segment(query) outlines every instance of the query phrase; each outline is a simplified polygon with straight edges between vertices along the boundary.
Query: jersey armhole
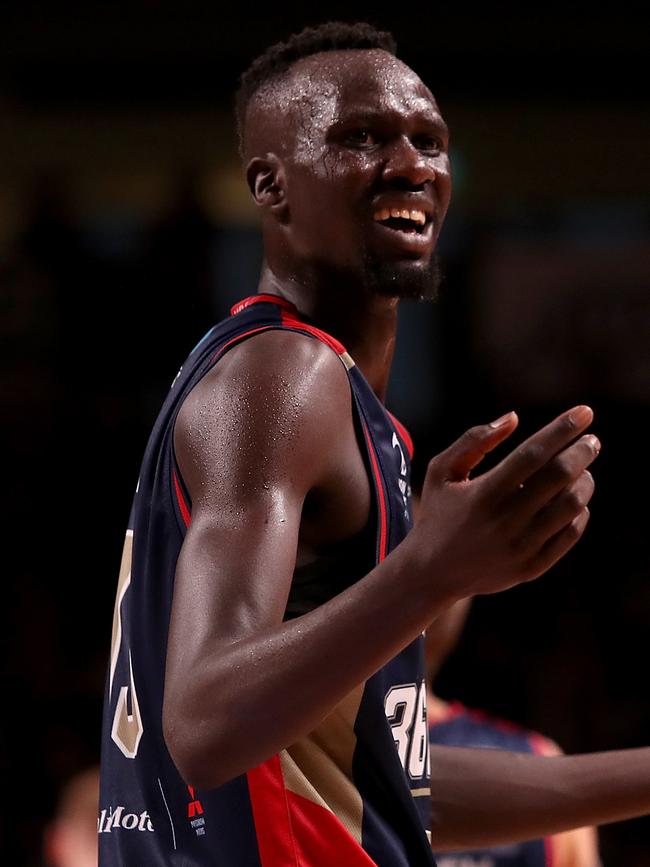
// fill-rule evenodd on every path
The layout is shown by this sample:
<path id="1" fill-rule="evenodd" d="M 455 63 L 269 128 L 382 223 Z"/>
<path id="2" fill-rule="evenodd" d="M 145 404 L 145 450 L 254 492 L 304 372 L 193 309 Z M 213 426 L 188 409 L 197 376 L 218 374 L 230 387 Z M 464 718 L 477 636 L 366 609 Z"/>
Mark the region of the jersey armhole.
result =
<path id="1" fill-rule="evenodd" d="M 171 456 L 170 479 L 170 495 L 180 531 L 184 535 L 191 523 L 191 498 L 180 467 L 175 448 L 174 440 L 175 428 L 178 415 L 185 401 L 193 389 L 226 353 L 240 344 L 260 333 L 274 330 L 279 331 L 290 331 L 303 334 L 311 339 L 317 339 L 332 350 L 348 372 L 354 362 L 341 344 L 325 332 L 311 326 L 306 325 L 286 311 L 282 310 L 281 322 L 255 327 L 236 335 L 228 340 L 213 353 L 206 366 L 197 371 L 197 375 L 192 379 L 176 410 L 171 426 Z M 346 376 L 352 397 L 352 406 L 356 405 L 353 388 L 349 376 Z M 353 424 L 357 414 L 353 411 Z"/>

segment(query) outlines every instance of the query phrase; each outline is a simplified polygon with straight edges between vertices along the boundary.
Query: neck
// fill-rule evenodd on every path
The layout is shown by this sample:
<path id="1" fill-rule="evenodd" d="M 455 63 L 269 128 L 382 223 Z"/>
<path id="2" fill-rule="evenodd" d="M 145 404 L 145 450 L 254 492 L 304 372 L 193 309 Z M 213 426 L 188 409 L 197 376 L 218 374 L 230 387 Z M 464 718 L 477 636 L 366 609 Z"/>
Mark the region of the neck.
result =
<path id="1" fill-rule="evenodd" d="M 398 298 L 374 295 L 344 284 L 342 280 L 332 277 L 330 285 L 322 287 L 311 280 L 308 285 L 289 278 L 278 279 L 265 262 L 257 291 L 279 296 L 293 303 L 301 315 L 342 343 L 353 358 L 377 396 L 384 402 L 386 394 L 396 339 Z"/>

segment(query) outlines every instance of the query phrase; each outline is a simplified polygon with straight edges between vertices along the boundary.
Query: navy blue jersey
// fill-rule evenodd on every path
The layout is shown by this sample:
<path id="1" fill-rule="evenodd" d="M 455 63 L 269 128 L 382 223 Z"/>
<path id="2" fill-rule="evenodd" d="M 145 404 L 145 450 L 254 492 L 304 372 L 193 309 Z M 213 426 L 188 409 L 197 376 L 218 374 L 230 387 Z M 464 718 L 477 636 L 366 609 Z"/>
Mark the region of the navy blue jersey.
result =
<path id="1" fill-rule="evenodd" d="M 161 725 L 165 663 L 175 568 L 193 508 L 174 457 L 173 430 L 178 411 L 189 392 L 230 348 L 268 329 L 287 329 L 326 343 L 345 365 L 352 391 L 354 422 L 373 493 L 370 531 L 360 536 L 363 549 L 344 578 L 330 567 L 294 576 L 286 617 L 298 617 L 359 578 L 383 558 L 404 538 L 411 526 L 408 434 L 386 411 L 344 348 L 334 339 L 299 319 L 295 306 L 273 296 L 259 295 L 236 304 L 230 317 L 213 328 L 191 353 L 173 384 L 155 424 L 146 449 L 131 512 L 118 583 L 103 717 L 99 827 L 100 867 L 174 865 L 186 867 L 329 867 L 333 864 L 390 867 L 430 867 L 435 864 L 428 840 L 430 787 L 422 638 L 415 640 L 381 670 L 347 696 L 311 734 L 241 776 L 217 788 L 200 792 L 184 784 L 166 748 Z"/>
<path id="2" fill-rule="evenodd" d="M 430 744 L 479 748 L 489 748 L 531 753 L 546 752 L 545 744 L 550 743 L 536 733 L 528 731 L 510 722 L 494 718 L 481 711 L 468 709 L 458 702 L 450 704 L 450 713 L 446 718 L 429 725 Z M 552 842 L 550 838 L 468 852 L 436 853 L 437 867 L 552 867 Z"/>

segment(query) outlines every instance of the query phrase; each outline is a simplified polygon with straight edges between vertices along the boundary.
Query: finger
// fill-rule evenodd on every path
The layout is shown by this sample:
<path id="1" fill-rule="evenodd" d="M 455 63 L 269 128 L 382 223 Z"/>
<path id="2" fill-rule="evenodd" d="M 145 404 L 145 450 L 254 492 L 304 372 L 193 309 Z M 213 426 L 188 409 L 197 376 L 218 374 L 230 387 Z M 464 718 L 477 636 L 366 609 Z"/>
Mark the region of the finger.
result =
<path id="1" fill-rule="evenodd" d="M 530 514 L 540 509 L 563 491 L 569 490 L 600 453 L 600 442 L 592 433 L 581 437 L 553 458 L 527 481 L 513 496 L 517 498 L 517 506 L 523 514 Z"/>
<path id="2" fill-rule="evenodd" d="M 510 412 L 491 423 L 474 427 L 467 431 L 449 447 L 430 461 L 428 470 L 428 474 L 442 481 L 462 481 L 467 479 L 471 470 L 477 466 L 486 454 L 491 451 L 508 437 L 517 428 L 518 420 L 516 413 Z"/>
<path id="3" fill-rule="evenodd" d="M 514 489 L 525 483 L 557 454 L 583 432 L 593 419 L 593 412 L 588 406 L 577 406 L 561 415 L 539 431 L 527 439 L 490 472 L 490 476 L 505 490 Z"/>
<path id="4" fill-rule="evenodd" d="M 545 572 L 565 555 L 577 542 L 581 537 L 587 525 L 590 516 L 589 509 L 585 508 L 574 520 L 546 542 L 535 557 L 529 563 L 530 580 L 537 577 Z"/>
<path id="5" fill-rule="evenodd" d="M 593 477 L 586 469 L 573 484 L 563 490 L 534 517 L 530 524 L 529 530 L 523 536 L 522 543 L 534 549 L 540 550 L 552 538 L 570 524 L 584 511 L 591 499 L 595 488 Z"/>

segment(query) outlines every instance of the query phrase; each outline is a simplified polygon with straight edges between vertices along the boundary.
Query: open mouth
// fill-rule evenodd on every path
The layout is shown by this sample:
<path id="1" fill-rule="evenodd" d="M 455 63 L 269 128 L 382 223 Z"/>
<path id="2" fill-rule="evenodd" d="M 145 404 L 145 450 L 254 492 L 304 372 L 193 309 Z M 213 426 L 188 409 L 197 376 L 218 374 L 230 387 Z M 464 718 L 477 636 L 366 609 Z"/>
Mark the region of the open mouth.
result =
<path id="1" fill-rule="evenodd" d="M 374 221 L 387 228 L 397 231 L 409 234 L 422 234 L 430 220 L 426 213 L 420 209 L 411 209 L 383 208 L 374 212 L 373 217 Z"/>

